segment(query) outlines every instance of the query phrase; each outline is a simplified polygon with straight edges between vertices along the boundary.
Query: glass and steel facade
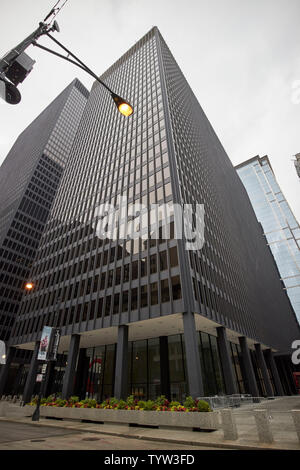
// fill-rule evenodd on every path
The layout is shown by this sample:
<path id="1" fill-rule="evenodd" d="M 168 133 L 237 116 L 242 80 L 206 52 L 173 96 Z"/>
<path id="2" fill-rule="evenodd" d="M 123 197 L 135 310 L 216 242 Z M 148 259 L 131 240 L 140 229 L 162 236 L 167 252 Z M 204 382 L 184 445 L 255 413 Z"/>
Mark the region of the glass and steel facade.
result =
<path id="1" fill-rule="evenodd" d="M 276 262 L 280 275 L 287 293 L 300 324 L 300 227 L 278 184 L 270 163 L 269 159 L 266 155 L 264 158 L 256 157 L 238 165 L 236 169 L 246 189 L 259 222 L 261 223 L 267 243 L 270 248 Z"/>
<path id="2" fill-rule="evenodd" d="M 78 80 L 74 80 L 21 134 L 5 159 L 0 169 L 0 339 L 7 341 L 10 335 L 12 325 L 18 310 L 24 289 L 24 284 L 28 277 L 46 221 L 60 181 L 82 113 L 88 97 L 88 92 Z"/>
<path id="3" fill-rule="evenodd" d="M 145 397 L 153 397 L 159 393 L 182 399 L 190 393 L 195 396 L 244 390 L 239 359 L 239 336 L 246 337 L 251 349 L 256 341 L 273 350 L 287 349 L 295 335 L 296 324 L 286 297 L 278 288 L 281 284 L 270 253 L 262 239 L 259 225 L 242 184 L 203 111 L 158 30 L 155 26 L 100 77 L 104 82 L 133 105 L 135 113 L 129 118 L 120 115 L 106 90 L 96 82 L 91 91 L 31 272 L 36 288 L 24 296 L 21 309 L 10 340 L 10 346 L 33 349 L 37 345 L 44 325 L 61 327 L 60 353 L 68 351 L 70 342 L 80 340 L 80 357 L 89 376 L 85 393 L 98 394 L 101 399 L 114 391 L 116 395 L 132 393 Z M 150 238 L 156 227 L 150 226 L 149 208 L 154 204 L 165 205 L 163 211 L 172 204 L 205 204 L 205 243 L 202 250 L 186 251 L 185 239 L 176 238 L 172 209 L 168 221 L 170 236 L 166 236 L 161 229 L 164 213 L 159 220 L 159 239 Z M 122 195 L 127 197 L 128 204 L 137 203 L 143 204 L 133 240 L 122 237 L 122 217 L 115 238 L 101 238 L 97 230 L 100 204 L 111 204 L 117 208 Z M 225 348 L 228 360 L 226 365 L 220 352 L 221 332 L 225 329 L 230 335 L 231 349 Z M 67 367 L 64 382 L 73 383 L 73 371 Z M 123 355 L 119 354 L 121 338 L 125 339 Z M 119 390 L 120 377 L 124 377 L 124 390 Z"/>

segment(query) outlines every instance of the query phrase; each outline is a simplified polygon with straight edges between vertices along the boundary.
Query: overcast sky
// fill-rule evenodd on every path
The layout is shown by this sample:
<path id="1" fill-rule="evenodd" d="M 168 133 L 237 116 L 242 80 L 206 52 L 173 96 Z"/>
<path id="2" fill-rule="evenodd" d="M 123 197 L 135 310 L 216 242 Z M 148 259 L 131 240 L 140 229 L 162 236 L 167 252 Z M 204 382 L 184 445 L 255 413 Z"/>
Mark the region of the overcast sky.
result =
<path id="1" fill-rule="evenodd" d="M 226 150 L 233 164 L 237 164 L 256 155 L 268 155 L 281 188 L 299 221 L 300 217 L 300 185 L 292 159 L 300 150 L 300 0 L 82 0 L 69 0 L 57 17 L 61 32 L 55 34 L 58 39 L 93 70 L 100 75 L 150 29 L 156 24 L 161 32 Z M 26 127 L 76 76 L 89 90 L 93 82 L 93 78 L 69 63 L 31 46 L 26 52 L 36 61 L 33 71 L 19 87 L 22 95 L 22 102 L 15 106 L 0 102 L 0 164 L 4 159 L 15 140 Z M 57 0 L 1 0 L 0 56 L 15 46 L 34 30 L 54 5 Z M 45 37 L 40 39 L 39 43 L 53 48 L 51 40 Z"/>

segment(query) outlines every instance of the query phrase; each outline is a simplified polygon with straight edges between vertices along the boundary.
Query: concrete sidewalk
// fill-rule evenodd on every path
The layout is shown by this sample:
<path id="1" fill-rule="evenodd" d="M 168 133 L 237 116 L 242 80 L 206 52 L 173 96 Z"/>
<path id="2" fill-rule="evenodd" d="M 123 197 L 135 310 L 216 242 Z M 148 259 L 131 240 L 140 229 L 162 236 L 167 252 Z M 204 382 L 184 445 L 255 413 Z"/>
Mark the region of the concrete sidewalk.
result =
<path id="1" fill-rule="evenodd" d="M 196 450 L 198 446 L 204 446 L 222 449 L 265 450 L 275 449 L 276 450 L 300 450 L 300 444 L 295 429 L 290 411 L 293 409 L 300 409 L 300 397 L 284 397 L 272 400 L 265 401 L 260 404 L 254 404 L 239 408 L 233 410 L 237 425 L 239 438 L 235 441 L 224 440 L 222 429 L 212 432 L 197 432 L 185 430 L 163 429 L 139 427 L 129 427 L 128 425 L 116 424 L 105 424 L 91 423 L 72 420 L 56 420 L 44 418 L 40 418 L 40 422 L 32 422 L 30 417 L 24 417 L 10 416 L 0 418 L 3 421 L 29 423 L 38 426 L 52 426 L 76 431 L 92 433 L 98 433 L 121 437 L 163 442 L 183 444 L 189 445 L 192 449 Z M 269 413 L 271 426 L 274 438 L 273 444 L 263 444 L 258 442 L 258 438 L 257 431 L 253 415 L 253 409 L 260 409 L 258 408 L 267 409 Z"/>

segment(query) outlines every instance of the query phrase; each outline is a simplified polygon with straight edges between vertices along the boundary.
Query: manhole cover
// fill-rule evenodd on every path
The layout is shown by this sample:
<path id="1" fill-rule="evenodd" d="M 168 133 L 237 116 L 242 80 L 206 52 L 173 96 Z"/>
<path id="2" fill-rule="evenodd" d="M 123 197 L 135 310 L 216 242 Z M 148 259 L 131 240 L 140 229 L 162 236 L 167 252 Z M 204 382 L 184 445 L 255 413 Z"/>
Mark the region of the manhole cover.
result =
<path id="1" fill-rule="evenodd" d="M 94 437 L 88 437 L 86 438 L 81 439 L 84 441 L 95 441 L 100 440 L 100 438 Z"/>
<path id="2" fill-rule="evenodd" d="M 33 439 L 35 440 L 31 440 L 31 442 L 45 442 L 45 439 Z"/>

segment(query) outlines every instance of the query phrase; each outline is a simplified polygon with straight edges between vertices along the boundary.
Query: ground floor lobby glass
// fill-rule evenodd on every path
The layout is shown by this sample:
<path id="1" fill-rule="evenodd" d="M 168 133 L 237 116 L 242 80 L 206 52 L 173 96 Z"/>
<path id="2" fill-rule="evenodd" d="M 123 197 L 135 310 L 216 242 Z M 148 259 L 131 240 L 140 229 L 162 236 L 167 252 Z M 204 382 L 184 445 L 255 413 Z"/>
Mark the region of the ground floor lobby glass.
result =
<path id="1" fill-rule="evenodd" d="M 186 367 L 186 361 L 183 334 L 167 336 L 167 351 L 162 351 L 160 345 L 160 338 L 153 338 L 130 342 L 128 353 L 128 395 L 133 395 L 140 400 L 154 399 L 162 394 L 167 394 L 162 388 L 162 374 L 161 365 L 163 361 L 161 354 L 168 354 L 168 367 L 169 381 L 168 394 L 170 399 L 182 401 L 189 394 Z M 112 396 L 114 392 L 114 377 L 116 354 L 116 344 L 86 349 L 86 354 L 88 358 L 88 371 L 86 381 L 86 397 L 94 398 L 100 401 Z M 204 394 L 208 396 L 225 393 L 225 389 L 216 337 L 198 332 L 199 348 L 204 386 Z"/>
<path id="2" fill-rule="evenodd" d="M 132 395 L 141 400 L 154 399 L 162 394 L 173 400 L 184 401 L 185 397 L 189 395 L 184 335 L 180 334 L 170 335 L 128 342 L 128 380 L 127 396 Z M 93 398 L 100 402 L 115 395 L 116 356 L 117 343 L 87 348 L 80 348 L 77 359 L 72 394 L 81 398 Z M 229 394 L 224 385 L 228 386 L 223 373 L 224 357 L 219 355 L 221 350 L 219 338 L 213 335 L 197 331 L 200 364 L 201 366 L 204 397 Z M 26 350 L 16 350 L 16 361 L 11 364 L 3 393 L 7 395 L 23 394 L 31 365 L 24 355 Z M 251 393 L 247 381 L 249 377 L 243 363 L 243 357 L 240 344 L 233 343 L 228 340 L 228 358 L 232 366 L 232 378 L 235 383 L 235 392 L 240 394 Z M 62 354 L 58 354 L 57 361 L 48 363 L 46 378 L 46 396 L 53 395 L 60 395 L 63 389 L 69 352 L 65 350 Z M 276 362 L 285 395 L 292 395 L 296 393 L 293 378 L 293 371 L 290 366 L 288 358 L 284 360 L 279 357 Z M 265 382 L 256 351 L 251 348 L 249 357 L 253 367 L 258 396 L 267 396 Z M 273 369 L 269 358 L 266 363 L 267 368 L 264 373 L 269 375 L 270 385 L 274 395 L 281 393 L 273 375 Z M 39 393 L 40 385 L 33 376 L 32 395 Z M 42 363 L 38 362 L 36 373 L 41 373 Z M 21 353 L 22 362 L 16 363 Z"/>

